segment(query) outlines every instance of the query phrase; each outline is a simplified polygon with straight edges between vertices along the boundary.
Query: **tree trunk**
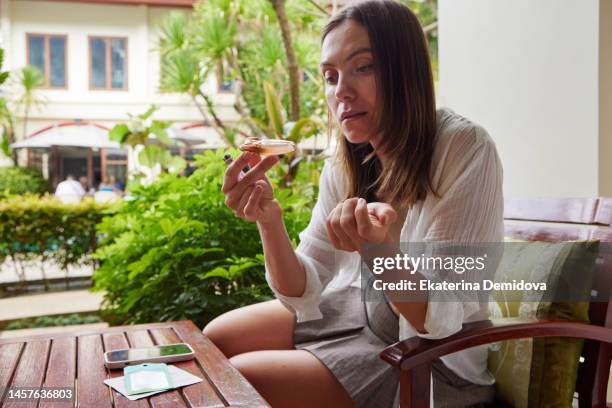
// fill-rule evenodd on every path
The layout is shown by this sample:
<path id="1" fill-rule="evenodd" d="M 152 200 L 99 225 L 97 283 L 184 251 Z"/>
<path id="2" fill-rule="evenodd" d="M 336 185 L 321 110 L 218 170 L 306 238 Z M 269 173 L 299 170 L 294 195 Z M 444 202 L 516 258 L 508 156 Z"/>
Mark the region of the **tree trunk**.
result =
<path id="1" fill-rule="evenodd" d="M 262 131 L 254 122 L 250 114 L 250 111 L 242 93 L 242 91 L 245 81 L 243 77 L 242 71 L 234 51 L 232 50 L 228 56 L 228 62 L 236 74 L 236 83 L 234 89 L 235 102 L 234 107 L 235 109 L 241 117 L 244 123 L 248 126 L 254 137 L 259 137 Z"/>
<path id="2" fill-rule="evenodd" d="M 298 121 L 300 117 L 299 94 L 299 90 L 300 84 L 298 67 L 294 49 L 292 45 L 290 27 L 285 8 L 285 0 L 270 0 L 279 22 L 287 59 L 287 65 L 289 76 L 289 91 L 290 97 L 289 101 L 290 109 L 290 121 Z"/>
<path id="3" fill-rule="evenodd" d="M 29 104 L 26 104 L 24 111 L 23 126 L 23 130 L 22 139 L 25 139 L 27 136 L 27 124 L 29 116 L 29 108 L 30 108 Z M 18 166 L 18 159 L 17 154 L 15 150 L 12 150 L 12 158 L 15 166 Z"/>
<path id="4" fill-rule="evenodd" d="M 26 105 L 24 110 L 23 127 L 23 138 L 24 140 L 27 136 L 27 125 L 29 113 L 29 105 Z"/>

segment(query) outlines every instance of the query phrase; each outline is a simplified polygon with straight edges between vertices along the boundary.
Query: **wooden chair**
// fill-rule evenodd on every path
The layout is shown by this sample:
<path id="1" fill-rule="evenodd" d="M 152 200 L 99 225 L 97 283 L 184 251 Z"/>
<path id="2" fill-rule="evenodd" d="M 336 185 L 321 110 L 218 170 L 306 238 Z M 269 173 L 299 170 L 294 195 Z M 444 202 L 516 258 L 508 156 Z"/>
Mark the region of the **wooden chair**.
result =
<path id="1" fill-rule="evenodd" d="M 508 340 L 533 337 L 569 337 L 585 339 L 582 354 L 584 361 L 580 364 L 576 389 L 580 407 L 605 407 L 607 386 L 610 370 L 612 350 L 612 306 L 610 302 L 612 267 L 611 259 L 596 264 L 592 289 L 609 301 L 591 301 L 589 308 L 590 323 L 562 321 L 529 320 L 517 318 L 489 320 L 465 324 L 462 331 L 448 338 L 437 340 L 428 340 L 416 337 L 399 342 L 387 348 L 380 354 L 381 358 L 401 371 L 400 384 L 400 406 L 404 408 L 429 407 L 430 399 L 430 369 L 432 361 L 442 356 L 479 345 Z M 602 242 L 612 242 L 612 198 L 568 199 L 507 199 L 505 203 L 505 236 L 517 239 L 535 241 L 559 242 L 573 240 L 598 239 Z"/>

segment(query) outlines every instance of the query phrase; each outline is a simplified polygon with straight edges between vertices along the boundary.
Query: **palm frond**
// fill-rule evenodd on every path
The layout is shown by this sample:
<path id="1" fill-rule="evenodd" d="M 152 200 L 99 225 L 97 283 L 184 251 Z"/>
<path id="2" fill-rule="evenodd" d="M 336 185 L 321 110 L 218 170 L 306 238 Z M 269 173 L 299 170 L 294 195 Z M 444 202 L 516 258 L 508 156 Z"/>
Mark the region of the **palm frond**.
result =
<path id="1" fill-rule="evenodd" d="M 162 67 L 163 71 L 161 78 L 160 88 L 162 91 L 179 92 L 187 93 L 191 95 L 196 95 L 203 82 L 206 77 L 201 76 L 200 66 L 196 58 L 190 53 L 181 49 L 167 56 Z"/>
<path id="2" fill-rule="evenodd" d="M 205 56 L 215 60 L 223 58 L 236 43 L 237 26 L 235 22 L 230 21 L 218 16 L 210 16 L 202 22 L 198 35 L 194 41 L 196 49 Z"/>
<path id="3" fill-rule="evenodd" d="M 159 27 L 160 31 L 160 42 L 159 46 L 161 54 L 166 54 L 176 50 L 182 49 L 184 47 L 187 40 L 186 30 L 187 24 L 187 17 L 183 12 L 177 11 L 172 11 L 161 23 Z"/>

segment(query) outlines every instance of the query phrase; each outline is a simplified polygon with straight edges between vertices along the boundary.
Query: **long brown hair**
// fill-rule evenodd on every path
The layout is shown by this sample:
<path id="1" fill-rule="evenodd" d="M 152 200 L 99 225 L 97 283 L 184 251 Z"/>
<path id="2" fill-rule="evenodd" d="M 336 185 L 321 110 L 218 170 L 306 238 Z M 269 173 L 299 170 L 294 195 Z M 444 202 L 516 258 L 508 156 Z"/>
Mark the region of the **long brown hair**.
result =
<path id="1" fill-rule="evenodd" d="M 369 201 L 381 201 L 400 206 L 410 206 L 424 198 L 429 190 L 435 194 L 431 181 L 430 168 L 432 160 L 436 130 L 436 111 L 433 78 L 426 39 L 419 21 L 409 8 L 392 0 L 366 0 L 349 6 L 331 18 L 324 29 L 321 41 L 335 28 L 347 20 L 352 20 L 362 25 L 368 33 L 374 59 L 379 112 L 374 113 L 378 131 L 383 135 L 380 148 L 384 151 L 389 163 L 384 170 L 370 143 L 350 144 L 344 136 L 339 138 L 336 157 L 348 178 L 347 197 L 362 197 Z M 337 122 L 330 121 L 330 126 L 339 126 Z"/>

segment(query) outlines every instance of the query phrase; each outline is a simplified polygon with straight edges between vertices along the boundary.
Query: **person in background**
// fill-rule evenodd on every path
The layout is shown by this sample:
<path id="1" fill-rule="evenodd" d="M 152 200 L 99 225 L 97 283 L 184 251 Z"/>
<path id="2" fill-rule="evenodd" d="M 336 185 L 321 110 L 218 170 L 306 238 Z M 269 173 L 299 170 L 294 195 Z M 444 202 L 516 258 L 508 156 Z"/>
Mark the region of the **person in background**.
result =
<path id="1" fill-rule="evenodd" d="M 192 163 L 187 162 L 187 166 L 186 167 L 183 171 L 183 175 L 184 177 L 188 177 L 192 175 L 195 171 L 196 169 L 195 167 L 190 164 Z"/>
<path id="2" fill-rule="evenodd" d="M 109 178 L 105 178 L 99 185 L 98 190 L 99 191 L 111 192 L 113 191 L 113 187 Z"/>
<path id="3" fill-rule="evenodd" d="M 79 182 L 85 192 L 85 196 L 92 196 L 95 192 L 94 188 L 89 186 L 89 181 L 87 177 L 83 176 L 79 177 Z"/>
<path id="4" fill-rule="evenodd" d="M 122 194 L 124 190 L 124 186 L 123 183 L 122 183 L 115 178 L 115 176 L 110 176 L 109 180 L 109 184 L 113 187 L 113 191 L 118 194 Z"/>
<path id="5" fill-rule="evenodd" d="M 68 174 L 65 180 L 61 182 L 57 185 L 56 190 L 54 195 L 64 203 L 76 203 L 80 201 L 85 194 L 85 190 L 81 184 L 77 182 L 72 174 Z"/>
<path id="6" fill-rule="evenodd" d="M 112 181 L 113 177 L 111 175 L 111 178 L 107 178 L 102 181 L 99 186 L 98 191 L 94 194 L 94 198 L 96 202 L 102 203 L 116 200 L 121 197 L 120 192 L 119 193 Z"/>

